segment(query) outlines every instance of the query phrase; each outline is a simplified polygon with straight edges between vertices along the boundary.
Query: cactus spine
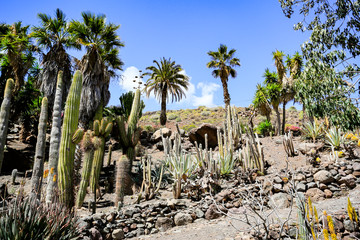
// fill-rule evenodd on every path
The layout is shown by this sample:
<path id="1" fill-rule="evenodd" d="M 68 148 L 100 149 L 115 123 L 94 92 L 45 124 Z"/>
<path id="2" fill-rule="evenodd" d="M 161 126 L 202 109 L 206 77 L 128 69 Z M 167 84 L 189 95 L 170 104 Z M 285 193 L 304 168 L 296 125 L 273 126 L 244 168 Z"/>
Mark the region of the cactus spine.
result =
<path id="1" fill-rule="evenodd" d="M 120 158 L 117 165 L 116 190 L 116 203 L 123 202 L 123 196 L 128 193 L 131 193 L 131 181 L 130 175 L 133 161 L 135 157 L 135 147 L 139 140 L 141 128 L 137 128 L 137 123 L 139 119 L 140 103 L 140 90 L 136 89 L 131 111 L 128 119 L 126 123 L 124 116 L 119 116 L 116 118 L 117 124 L 119 128 L 119 141 L 124 155 Z"/>
<path id="2" fill-rule="evenodd" d="M 83 163 L 82 176 L 78 193 L 76 202 L 76 206 L 77 208 L 81 208 L 83 202 L 86 195 L 87 188 L 89 185 L 89 181 L 92 167 L 94 152 L 94 142 L 93 144 L 94 139 L 93 132 L 89 130 L 84 134 L 82 141 L 81 146 L 84 153 L 83 159 Z"/>
<path id="3" fill-rule="evenodd" d="M 79 113 L 79 108 L 81 95 L 82 85 L 82 75 L 80 71 L 76 71 L 74 75 L 73 79 L 67 99 L 66 103 L 63 123 L 60 146 L 59 152 L 58 169 L 58 182 L 60 201 L 66 206 L 70 208 L 74 205 L 73 183 L 74 169 L 74 165 L 75 143 L 72 142 L 72 137 L 76 130 L 78 125 Z"/>
<path id="4" fill-rule="evenodd" d="M 56 181 L 53 181 L 55 176 L 57 175 L 57 168 L 58 162 L 59 150 L 61 131 L 61 108 L 62 104 L 63 86 L 63 72 L 59 71 L 58 75 L 57 84 L 53 109 L 52 123 L 50 143 L 49 154 L 49 164 L 48 166 L 49 174 L 47 182 L 46 197 L 46 202 L 48 203 L 52 202 L 54 194 L 54 189 L 56 186 Z"/>
<path id="5" fill-rule="evenodd" d="M 32 196 L 35 197 L 36 195 L 37 199 L 40 199 L 42 181 L 44 169 L 44 162 L 46 142 L 46 134 L 48 114 L 48 101 L 46 97 L 42 98 L 42 103 L 40 116 L 38 128 L 38 133 L 36 146 L 35 157 L 31 182 L 32 186 Z"/>
<path id="6" fill-rule="evenodd" d="M 5 89 L 4 92 L 4 97 L 3 101 L 1 105 L 0 116 L 0 174 L 4 157 L 4 149 L 6 142 L 8 127 L 9 115 L 11 103 L 11 98 L 12 92 L 14 88 L 14 82 L 12 79 L 8 79 L 6 83 Z"/>

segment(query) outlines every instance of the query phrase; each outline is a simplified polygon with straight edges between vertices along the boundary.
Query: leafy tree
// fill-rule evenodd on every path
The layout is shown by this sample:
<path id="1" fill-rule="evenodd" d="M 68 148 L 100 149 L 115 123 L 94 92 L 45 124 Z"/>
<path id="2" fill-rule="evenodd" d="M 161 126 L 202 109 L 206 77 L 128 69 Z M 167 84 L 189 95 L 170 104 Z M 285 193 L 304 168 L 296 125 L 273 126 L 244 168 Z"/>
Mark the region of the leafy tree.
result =
<path id="1" fill-rule="evenodd" d="M 38 17 L 40 20 L 40 27 L 32 27 L 32 36 L 36 39 L 39 46 L 41 48 L 49 51 L 42 56 L 42 68 L 39 77 L 39 81 L 41 84 L 40 89 L 48 99 L 49 103 L 51 107 L 54 99 L 56 89 L 57 75 L 61 69 L 63 72 L 63 80 L 66 90 L 70 87 L 71 81 L 71 61 L 70 56 L 66 53 L 66 49 L 71 49 L 73 48 L 80 49 L 80 44 L 75 41 L 75 37 L 69 33 L 65 14 L 60 9 L 56 9 L 54 18 L 44 13 L 39 13 Z M 65 100 L 67 91 L 62 96 Z"/>
<path id="2" fill-rule="evenodd" d="M 161 103 L 160 125 L 165 125 L 167 120 L 166 115 L 166 103 L 171 97 L 172 102 L 180 100 L 185 94 L 184 90 L 187 90 L 189 83 L 189 78 L 182 72 L 183 70 L 180 66 L 170 59 L 172 58 L 166 59 L 163 57 L 159 62 L 155 60 L 153 61 L 156 65 L 145 68 L 150 71 L 144 74 L 150 76 L 146 83 L 145 91 L 148 98 L 151 92 L 154 92 L 155 96 Z"/>
<path id="3" fill-rule="evenodd" d="M 258 110 L 261 115 L 266 116 L 267 121 L 271 122 L 271 106 L 269 102 L 268 103 L 268 98 L 265 87 L 260 84 L 257 84 L 257 89 L 253 100 L 253 104 L 254 108 Z"/>
<path id="4" fill-rule="evenodd" d="M 304 104 L 306 112 L 309 116 L 320 117 L 327 116 L 333 124 L 338 124 L 344 129 L 352 129 L 360 126 L 360 111 L 356 107 L 357 103 L 352 96 L 359 74 L 360 70 L 355 60 L 360 55 L 360 38 L 358 31 L 360 24 L 360 6 L 358 1 L 352 0 L 340 0 L 332 2 L 325 0 L 301 0 L 297 1 L 287 0 L 280 0 L 281 6 L 286 16 L 290 18 L 299 8 L 299 14 L 304 16 L 302 21 L 295 25 L 295 30 L 310 31 L 311 33 L 310 39 L 302 45 L 302 51 L 304 56 L 307 61 L 300 78 L 301 80 L 297 85 L 297 91 L 299 91 L 296 98 Z"/>
<path id="5" fill-rule="evenodd" d="M 7 67 L 11 67 L 13 74 L 15 82 L 15 87 L 14 91 L 16 94 L 24 83 L 25 76 L 30 68 L 32 67 L 35 59 L 33 53 L 36 49 L 34 45 L 31 42 L 31 38 L 28 33 L 29 25 L 22 26 L 22 22 L 16 22 L 10 26 L 8 25 L 2 25 L 1 29 L 2 33 L 0 40 L 0 52 L 3 52 L 3 56 L 5 57 L 8 64 Z"/>
<path id="6" fill-rule="evenodd" d="M 232 67 L 240 66 L 240 60 L 234 57 L 236 50 L 232 49 L 228 52 L 227 45 L 220 44 L 218 51 L 209 51 L 207 54 L 211 57 L 211 61 L 207 63 L 207 68 L 215 68 L 212 73 L 215 78 L 219 77 L 221 80 L 223 88 L 223 92 L 224 98 L 225 106 L 226 110 L 229 105 L 230 107 L 230 97 L 227 84 L 229 76 L 235 78 L 237 74 L 236 70 Z"/>
<path id="7" fill-rule="evenodd" d="M 76 38 L 77 42 L 86 48 L 86 54 L 82 57 L 81 61 L 76 61 L 79 68 L 83 73 L 83 81 L 82 96 L 80 106 L 80 122 L 85 125 L 94 118 L 97 111 L 102 115 L 102 109 L 108 102 L 110 97 L 109 86 L 110 77 L 116 77 L 116 70 L 121 70 L 123 63 L 118 56 L 119 52 L 119 48 L 124 46 L 116 32 L 120 26 L 110 23 L 106 23 L 106 16 L 101 14 L 100 15 L 96 15 L 89 12 L 82 12 L 82 22 L 73 20 L 70 24 L 69 30 Z"/>

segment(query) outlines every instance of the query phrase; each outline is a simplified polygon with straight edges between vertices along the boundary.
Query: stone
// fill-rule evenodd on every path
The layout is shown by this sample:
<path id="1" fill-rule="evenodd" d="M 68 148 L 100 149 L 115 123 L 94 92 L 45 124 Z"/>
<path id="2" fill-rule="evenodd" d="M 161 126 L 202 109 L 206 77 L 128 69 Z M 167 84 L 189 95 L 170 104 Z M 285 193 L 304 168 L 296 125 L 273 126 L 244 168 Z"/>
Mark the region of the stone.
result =
<path id="1" fill-rule="evenodd" d="M 307 185 L 308 190 L 310 188 L 315 188 L 317 186 L 315 182 L 311 182 L 307 184 Z"/>
<path id="2" fill-rule="evenodd" d="M 218 210 L 215 204 L 212 204 L 208 209 L 205 214 L 205 219 L 209 220 L 213 219 L 217 219 L 217 218 L 221 217 L 221 213 Z"/>
<path id="3" fill-rule="evenodd" d="M 296 184 L 296 190 L 299 192 L 305 192 L 306 190 L 306 185 L 304 183 L 298 182 L 300 183 Z"/>
<path id="4" fill-rule="evenodd" d="M 97 229 L 93 227 L 93 229 L 92 227 L 89 231 L 91 240 L 92 239 L 101 240 L 103 240 L 103 238 L 101 234 Z"/>
<path id="5" fill-rule="evenodd" d="M 345 230 L 347 230 L 349 232 L 354 232 L 355 228 L 353 222 L 350 220 L 345 220 L 344 222 L 344 226 Z"/>
<path id="6" fill-rule="evenodd" d="M 174 222 L 176 226 L 180 226 L 190 224 L 188 223 L 192 223 L 193 219 L 190 214 L 184 213 L 179 212 L 179 213 L 176 214 L 174 218 Z"/>
<path id="7" fill-rule="evenodd" d="M 281 178 L 278 176 L 276 176 L 276 178 L 275 176 L 273 180 L 275 184 L 281 184 L 283 182 Z"/>
<path id="8" fill-rule="evenodd" d="M 331 169 L 329 172 L 334 176 L 336 176 L 338 173 L 338 171 L 334 169 Z"/>
<path id="9" fill-rule="evenodd" d="M 138 209 L 134 207 L 129 207 L 125 209 L 123 209 L 123 214 L 128 217 L 132 217 L 133 214 L 138 212 Z"/>
<path id="10" fill-rule="evenodd" d="M 333 221 L 335 232 L 340 233 L 338 232 L 343 232 L 344 230 L 344 224 L 342 222 L 335 218 L 333 218 Z"/>
<path id="11" fill-rule="evenodd" d="M 327 189 L 329 187 L 325 184 L 321 183 L 320 182 L 319 187 L 322 191 L 323 190 Z"/>
<path id="12" fill-rule="evenodd" d="M 278 208 L 280 209 L 290 207 L 290 201 L 291 199 L 289 195 L 285 193 L 276 193 L 270 197 L 269 205 L 273 208 Z"/>
<path id="13" fill-rule="evenodd" d="M 194 145 L 196 141 L 198 144 L 202 144 L 202 146 L 205 146 L 205 134 L 207 134 L 208 143 L 208 147 L 214 149 L 218 144 L 217 136 L 217 132 L 218 128 L 215 125 L 207 123 L 203 123 L 197 128 L 195 128 L 191 129 L 189 133 L 188 132 L 189 139 Z"/>
<path id="14" fill-rule="evenodd" d="M 318 149 L 322 147 L 324 145 L 321 143 L 302 143 L 297 146 L 297 150 L 301 152 L 302 154 L 307 155 L 312 155 L 312 153 L 315 153 Z"/>
<path id="15" fill-rule="evenodd" d="M 282 185 L 280 184 L 274 184 L 273 186 L 273 190 L 275 193 L 283 191 L 282 190 Z"/>
<path id="16" fill-rule="evenodd" d="M 113 231 L 111 235 L 114 240 L 120 240 L 125 238 L 124 233 L 122 229 L 117 229 L 113 230 Z"/>
<path id="17" fill-rule="evenodd" d="M 310 197 L 312 201 L 316 201 L 324 199 L 325 195 L 325 193 L 319 189 L 317 188 L 311 188 L 307 190 L 305 194 L 307 199 L 309 197 Z"/>
<path id="18" fill-rule="evenodd" d="M 352 188 L 356 187 L 356 178 L 352 175 L 348 175 L 346 176 L 341 178 L 339 181 L 340 184 L 346 184 L 346 186 L 352 189 Z"/>
<path id="19" fill-rule="evenodd" d="M 158 130 L 154 132 L 154 133 L 151 138 L 151 141 L 155 143 L 160 142 L 162 140 L 161 135 L 162 132 L 164 138 L 172 136 L 171 135 L 172 131 L 168 128 L 162 128 Z"/>
<path id="20" fill-rule="evenodd" d="M 165 217 L 159 217 L 156 222 L 155 225 L 156 229 L 157 229 L 162 232 L 167 230 L 173 227 L 173 220 L 171 218 Z M 153 233 L 153 231 L 150 232 Z"/>
<path id="21" fill-rule="evenodd" d="M 77 227 L 82 230 L 86 230 L 90 228 L 91 226 L 91 224 L 87 221 L 86 221 L 83 219 L 79 219 L 78 221 L 78 225 Z"/>
<path id="22" fill-rule="evenodd" d="M 326 198 L 330 198 L 334 195 L 333 194 L 329 189 L 325 189 L 324 192 Z"/>
<path id="23" fill-rule="evenodd" d="M 296 175 L 295 174 L 294 180 L 297 181 L 301 181 L 305 180 L 305 175 L 304 175 L 300 173 Z"/>
<path id="24" fill-rule="evenodd" d="M 354 162 L 352 166 L 354 171 L 359 171 L 360 173 L 360 162 L 355 162 L 355 164 Z"/>
<path id="25" fill-rule="evenodd" d="M 354 171 L 352 174 L 357 178 L 359 178 L 360 176 L 360 171 Z"/>
<path id="26" fill-rule="evenodd" d="M 195 210 L 196 217 L 199 218 L 204 218 L 205 214 L 204 213 L 201 209 L 197 208 Z"/>
<path id="27" fill-rule="evenodd" d="M 314 174 L 314 180 L 317 182 L 321 183 L 328 184 L 334 181 L 334 179 L 332 175 L 329 171 L 323 170 L 322 170 L 318 171 L 318 172 Z"/>

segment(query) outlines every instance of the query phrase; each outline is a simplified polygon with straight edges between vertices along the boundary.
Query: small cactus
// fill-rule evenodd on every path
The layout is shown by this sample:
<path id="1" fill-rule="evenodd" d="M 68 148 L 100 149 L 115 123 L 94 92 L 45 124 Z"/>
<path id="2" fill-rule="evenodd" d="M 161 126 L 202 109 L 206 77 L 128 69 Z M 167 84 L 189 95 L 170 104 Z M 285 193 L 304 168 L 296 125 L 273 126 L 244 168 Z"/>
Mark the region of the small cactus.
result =
<path id="1" fill-rule="evenodd" d="M 79 114 L 79 109 L 82 85 L 82 75 L 80 71 L 76 71 L 74 75 L 73 79 L 67 99 L 65 109 L 61 138 L 59 153 L 58 170 L 58 182 L 60 201 L 66 206 L 70 208 L 74 206 L 74 195 L 73 191 L 74 186 L 73 182 L 74 172 L 74 163 L 75 145 L 72 141 L 73 134 L 74 134 L 78 126 Z"/>
<path id="2" fill-rule="evenodd" d="M 15 85 L 13 80 L 12 79 L 8 79 L 6 83 L 5 89 L 4 92 L 4 97 L 3 101 L 1 105 L 0 116 L 0 172 L 1 174 L 2 165 L 4 157 L 4 150 L 6 143 L 7 134 L 8 128 L 9 115 L 11 104 L 11 100 L 12 92 L 14 88 Z"/>
<path id="3" fill-rule="evenodd" d="M 12 178 L 12 184 L 15 185 L 16 183 L 16 179 L 18 170 L 17 169 L 13 169 L 11 176 Z"/>
<path id="4" fill-rule="evenodd" d="M 108 166 L 112 165 L 111 164 L 112 149 L 112 145 L 109 145 L 108 150 L 107 167 Z"/>

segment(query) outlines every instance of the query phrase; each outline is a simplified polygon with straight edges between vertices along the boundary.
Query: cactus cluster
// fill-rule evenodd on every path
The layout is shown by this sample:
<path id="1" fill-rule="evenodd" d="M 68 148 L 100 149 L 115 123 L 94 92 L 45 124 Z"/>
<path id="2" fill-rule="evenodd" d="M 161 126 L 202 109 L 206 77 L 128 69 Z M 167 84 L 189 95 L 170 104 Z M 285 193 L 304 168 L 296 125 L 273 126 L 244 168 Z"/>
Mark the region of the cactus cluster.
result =
<path id="1" fill-rule="evenodd" d="M 293 157 L 298 155 L 298 154 L 294 147 L 293 142 L 293 138 L 292 133 L 290 130 L 289 133 L 285 133 L 283 137 L 283 144 L 285 151 L 286 152 L 288 157 Z"/>
<path id="2" fill-rule="evenodd" d="M 130 114 L 126 121 L 125 116 L 117 116 L 116 121 L 119 132 L 119 141 L 123 152 L 123 156 L 119 160 L 117 165 L 116 182 L 116 204 L 122 203 L 124 195 L 131 192 L 131 186 L 132 180 L 130 176 L 133 161 L 135 158 L 135 147 L 139 141 L 141 129 L 137 125 L 139 118 L 139 111 L 141 111 L 140 104 L 140 90 L 137 88 L 134 98 Z"/>

